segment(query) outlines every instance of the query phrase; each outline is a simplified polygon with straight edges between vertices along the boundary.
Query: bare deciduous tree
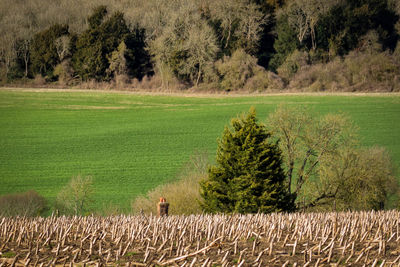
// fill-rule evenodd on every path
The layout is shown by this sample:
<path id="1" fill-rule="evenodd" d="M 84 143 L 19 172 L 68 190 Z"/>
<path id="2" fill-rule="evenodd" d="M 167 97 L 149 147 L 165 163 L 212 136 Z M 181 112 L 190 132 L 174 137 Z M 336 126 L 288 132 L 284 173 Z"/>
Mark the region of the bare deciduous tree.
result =
<path id="1" fill-rule="evenodd" d="M 335 209 L 344 210 L 350 209 L 355 210 L 375 210 L 382 209 L 387 205 L 388 196 L 397 193 L 398 185 L 395 177 L 393 173 L 393 164 L 389 154 L 383 147 L 377 147 L 358 149 L 351 147 L 343 147 L 335 154 L 331 154 L 323 159 L 318 170 L 318 179 L 311 180 L 308 186 L 306 194 L 310 196 L 313 201 L 309 203 L 309 207 L 318 206 L 322 206 L 325 210 L 335 208 Z M 335 206 L 331 207 L 334 202 Z"/>
<path id="2" fill-rule="evenodd" d="M 249 53 L 254 53 L 256 48 L 257 48 L 260 37 L 260 33 L 262 30 L 262 26 L 268 21 L 268 17 L 261 12 L 259 6 L 247 0 L 222 0 L 220 1 L 210 1 L 209 7 L 211 16 L 215 21 L 219 23 L 222 30 L 223 44 L 222 44 L 225 49 L 230 48 L 234 50 L 240 47 L 245 49 Z"/>
<path id="3" fill-rule="evenodd" d="M 212 29 L 202 17 L 195 2 L 186 2 L 179 7 L 179 9 L 172 13 L 167 23 L 159 37 L 152 41 L 150 47 L 155 59 L 157 67 L 163 78 L 163 85 L 167 84 L 166 77 L 169 77 L 171 72 L 178 75 L 187 77 L 191 80 L 193 84 L 198 85 L 204 71 L 204 66 L 209 62 L 214 62 L 218 48 L 215 35 Z"/>
<path id="4" fill-rule="evenodd" d="M 288 21 L 292 28 L 296 30 L 298 39 L 301 44 L 309 34 L 311 35 L 312 45 L 313 50 L 317 49 L 316 48 L 316 43 L 315 28 L 318 22 L 322 15 L 329 11 L 332 6 L 338 3 L 339 0 L 328 0 L 330 1 L 322 0 L 294 0 L 289 3 L 287 7 L 285 12 L 288 16 Z"/>
<path id="5" fill-rule="evenodd" d="M 61 209 L 62 212 L 71 213 L 76 214 L 74 215 L 82 214 L 87 210 L 89 202 L 90 203 L 93 191 L 93 180 L 91 176 L 81 177 L 83 176 L 79 175 L 72 178 L 66 186 L 64 186 L 57 196 L 57 208 Z"/>
<path id="6" fill-rule="evenodd" d="M 284 156 L 288 181 L 287 186 L 288 191 L 297 196 L 297 208 L 310 208 L 327 204 L 336 200 L 340 202 L 342 208 L 368 209 L 381 207 L 391 193 L 389 188 L 396 188 L 396 184 L 390 158 L 385 150 L 381 148 L 365 149 L 359 149 L 357 139 L 356 128 L 346 116 L 329 114 L 319 118 L 315 118 L 304 108 L 281 106 L 269 116 L 269 125 L 280 141 L 280 146 Z M 362 188 L 368 191 L 369 202 L 362 196 L 366 195 Z"/>
<path id="7" fill-rule="evenodd" d="M 4 68 L 4 73 L 7 78 L 8 74 L 17 57 L 17 38 L 16 33 L 17 29 L 17 25 L 13 23 L 9 23 L 8 25 L 4 25 L 4 26 L 5 27 L 0 29 L 0 60 L 3 64 Z"/>
<path id="8" fill-rule="evenodd" d="M 70 55 L 70 37 L 67 35 L 63 35 L 55 40 L 55 45 L 59 59 L 60 62 L 62 62 L 66 57 Z"/>

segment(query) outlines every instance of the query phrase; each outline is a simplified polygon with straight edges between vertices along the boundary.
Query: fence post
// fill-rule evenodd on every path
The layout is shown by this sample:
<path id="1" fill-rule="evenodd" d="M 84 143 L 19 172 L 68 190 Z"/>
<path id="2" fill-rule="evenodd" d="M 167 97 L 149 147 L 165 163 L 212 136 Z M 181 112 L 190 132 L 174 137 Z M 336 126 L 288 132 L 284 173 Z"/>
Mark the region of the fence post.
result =
<path id="1" fill-rule="evenodd" d="M 162 197 L 160 197 L 160 201 L 157 205 L 157 212 L 159 217 L 162 216 L 168 216 L 168 212 L 169 204 L 170 203 L 166 202 L 166 199 Z"/>

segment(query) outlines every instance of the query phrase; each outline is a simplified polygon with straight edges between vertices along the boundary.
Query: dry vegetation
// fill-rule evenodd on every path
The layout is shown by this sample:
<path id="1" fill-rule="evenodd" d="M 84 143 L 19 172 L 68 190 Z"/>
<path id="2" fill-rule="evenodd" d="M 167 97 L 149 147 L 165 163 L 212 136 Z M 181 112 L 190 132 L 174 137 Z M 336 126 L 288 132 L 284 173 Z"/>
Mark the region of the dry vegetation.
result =
<path id="1" fill-rule="evenodd" d="M 190 156 L 190 160 L 186 163 L 180 172 L 176 181 L 160 185 L 143 195 L 138 196 L 131 204 L 132 210 L 135 213 L 150 214 L 157 214 L 157 208 L 156 208 L 160 195 L 166 198 L 170 204 L 169 207 L 169 214 L 178 215 L 185 215 L 198 214 L 202 212 L 200 205 L 201 198 L 200 193 L 200 182 L 207 174 L 207 168 L 209 161 L 207 154 L 203 151 L 198 151 Z"/>
<path id="2" fill-rule="evenodd" d="M 13 193 L 0 196 L 0 217 L 7 216 L 18 216 L 24 215 L 22 216 L 32 217 L 41 215 L 42 213 L 46 211 L 47 205 L 46 199 L 35 191 L 31 190 L 23 193 Z"/>
<path id="3" fill-rule="evenodd" d="M 123 264 L 129 266 L 267 266 L 286 266 L 290 265 L 319 266 L 336 265 L 367 266 L 400 266 L 400 211 L 383 211 L 377 212 L 312 213 L 236 215 L 202 215 L 159 217 L 147 216 L 81 217 L 17 218 L 0 218 L 0 266 L 20 266 L 24 265 L 45 266 L 64 264 L 81 264 L 94 265 Z"/>

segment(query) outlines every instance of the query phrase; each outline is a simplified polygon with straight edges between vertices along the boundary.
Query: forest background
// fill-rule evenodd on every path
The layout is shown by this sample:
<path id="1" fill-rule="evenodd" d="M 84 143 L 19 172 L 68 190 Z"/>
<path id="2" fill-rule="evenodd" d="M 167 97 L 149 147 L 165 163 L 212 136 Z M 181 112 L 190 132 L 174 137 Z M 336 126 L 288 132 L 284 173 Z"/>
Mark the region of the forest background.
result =
<path id="1" fill-rule="evenodd" d="M 231 91 L 242 90 L 247 92 L 300 91 L 400 91 L 400 46 L 399 42 L 400 26 L 400 2 L 395 0 L 224 0 L 217 1 L 205 0 L 123 0 L 103 1 L 64 0 L 55 2 L 48 0 L 17 1 L 3 0 L 0 6 L 0 80 L 3 85 L 96 88 L 163 90 L 176 90 L 185 89 L 213 91 Z"/>

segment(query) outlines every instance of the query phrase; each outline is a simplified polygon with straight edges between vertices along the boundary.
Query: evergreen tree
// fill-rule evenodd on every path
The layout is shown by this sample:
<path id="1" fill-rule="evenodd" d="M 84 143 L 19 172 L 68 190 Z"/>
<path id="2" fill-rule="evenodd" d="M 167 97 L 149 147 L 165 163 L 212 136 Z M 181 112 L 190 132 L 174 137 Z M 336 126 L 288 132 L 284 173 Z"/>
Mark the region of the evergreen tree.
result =
<path id="1" fill-rule="evenodd" d="M 39 73 L 43 75 L 52 75 L 52 72 L 55 66 L 60 63 L 60 60 L 57 51 L 56 40 L 62 36 L 69 34 L 67 25 L 55 24 L 47 29 L 34 35 L 31 45 L 31 53 L 30 60 L 31 58 L 32 69 L 34 74 Z"/>
<path id="2" fill-rule="evenodd" d="M 276 30 L 277 38 L 274 43 L 274 48 L 276 53 L 273 56 L 269 64 L 269 68 L 275 72 L 279 66 L 284 62 L 286 57 L 292 53 L 295 49 L 300 47 L 298 40 L 295 33 L 288 23 L 288 19 L 286 15 L 282 15 L 277 19 Z"/>
<path id="3" fill-rule="evenodd" d="M 88 19 L 90 27 L 77 38 L 75 45 L 76 51 L 72 58 L 73 65 L 76 72 L 83 80 L 94 79 L 100 81 L 105 80 L 109 80 L 116 74 L 114 69 L 119 57 L 119 63 L 123 63 L 126 73 L 127 74 L 140 79 L 145 75 L 150 72 L 149 67 L 150 58 L 148 54 L 145 50 L 144 34 L 144 30 L 137 27 L 131 32 L 121 12 L 116 12 L 108 18 L 106 18 L 107 11 L 104 6 L 100 6 Z"/>
<path id="4" fill-rule="evenodd" d="M 232 129 L 226 127 L 222 137 L 219 141 L 217 152 L 217 165 L 209 168 L 208 179 L 201 182 L 202 196 L 204 200 L 202 204 L 203 208 L 206 212 L 229 212 L 248 213 L 289 211 L 294 207 L 293 200 L 285 188 L 285 175 L 282 166 L 281 152 L 277 144 L 270 142 L 271 135 L 263 124 L 257 123 L 255 109 L 251 108 L 247 116 L 233 119 L 231 123 Z"/>
<path id="5" fill-rule="evenodd" d="M 147 45 L 145 41 L 146 37 L 145 30 L 138 25 L 136 25 L 131 31 L 131 33 L 126 37 L 124 41 L 127 47 L 125 57 L 126 62 L 129 76 L 137 78 L 140 80 L 146 75 L 150 76 L 154 74 L 153 70 L 153 66 L 150 55 L 146 46 Z"/>
<path id="6" fill-rule="evenodd" d="M 128 35 L 129 31 L 124 19 L 123 14 L 119 12 L 115 13 L 108 19 L 104 21 L 106 13 L 102 7 L 96 9 L 93 15 L 89 17 L 90 28 L 79 36 L 76 42 L 76 52 L 72 58 L 74 69 L 83 80 L 91 79 L 102 80 L 108 80 L 110 77 L 106 75 L 106 71 L 109 66 L 108 58 L 110 58 L 113 51 L 117 49 L 121 42 Z"/>
<path id="7" fill-rule="evenodd" d="M 94 8 L 93 13 L 88 19 L 88 21 L 90 29 L 94 29 L 98 27 L 102 24 L 104 17 L 108 14 L 107 7 L 103 5 L 97 6 L 99 7 Z"/>
<path id="8" fill-rule="evenodd" d="M 399 19 L 394 10 L 388 5 L 388 1 L 374 0 L 349 0 L 344 2 L 340 2 L 336 5 L 326 14 L 320 17 L 321 22 L 316 29 L 318 38 L 319 46 L 327 51 L 330 47 L 334 45 L 339 55 L 344 55 L 355 49 L 359 45 L 361 37 L 371 30 L 376 30 L 379 36 L 379 41 L 383 46 L 384 49 L 394 49 L 399 38 L 395 30 L 394 26 Z"/>

